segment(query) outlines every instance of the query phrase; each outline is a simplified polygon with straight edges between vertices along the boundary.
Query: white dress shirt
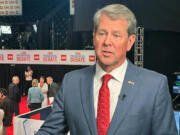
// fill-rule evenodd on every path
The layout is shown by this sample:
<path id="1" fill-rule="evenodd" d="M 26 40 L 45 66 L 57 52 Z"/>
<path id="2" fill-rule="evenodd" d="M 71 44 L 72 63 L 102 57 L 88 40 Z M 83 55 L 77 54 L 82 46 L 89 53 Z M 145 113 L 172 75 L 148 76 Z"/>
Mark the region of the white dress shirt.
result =
<path id="1" fill-rule="evenodd" d="M 122 65 L 112 71 L 113 72 L 108 73 L 112 75 L 112 79 L 108 82 L 108 86 L 110 91 L 110 121 L 111 121 L 117 105 L 119 95 L 120 95 L 121 90 L 123 82 L 127 67 L 127 60 L 125 60 L 125 61 Z M 96 65 L 96 72 L 94 78 L 94 101 L 95 113 L 95 117 L 97 117 L 97 111 L 98 101 L 99 91 L 101 87 L 102 83 L 102 77 L 106 74 L 107 74 L 97 63 Z"/>
<path id="2" fill-rule="evenodd" d="M 38 83 L 38 87 L 41 88 L 41 89 L 46 91 L 46 93 L 43 93 L 44 99 L 42 102 L 42 103 L 41 107 L 45 107 L 49 104 L 48 103 L 47 97 L 48 87 L 47 83 L 44 83 L 42 87 L 40 87 L 40 83 Z"/>
<path id="3" fill-rule="evenodd" d="M 25 80 L 28 81 L 32 81 L 32 77 L 33 71 L 31 70 L 29 71 L 25 71 Z"/>

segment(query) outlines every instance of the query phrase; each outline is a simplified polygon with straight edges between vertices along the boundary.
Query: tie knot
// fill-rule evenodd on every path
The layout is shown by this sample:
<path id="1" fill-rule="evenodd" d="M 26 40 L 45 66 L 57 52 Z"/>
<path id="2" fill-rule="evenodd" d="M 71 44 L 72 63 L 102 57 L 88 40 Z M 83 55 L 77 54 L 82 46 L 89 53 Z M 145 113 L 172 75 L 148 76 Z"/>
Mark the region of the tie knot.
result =
<path id="1" fill-rule="evenodd" d="M 108 83 L 108 81 L 113 77 L 109 74 L 105 74 L 103 77 L 103 83 Z"/>

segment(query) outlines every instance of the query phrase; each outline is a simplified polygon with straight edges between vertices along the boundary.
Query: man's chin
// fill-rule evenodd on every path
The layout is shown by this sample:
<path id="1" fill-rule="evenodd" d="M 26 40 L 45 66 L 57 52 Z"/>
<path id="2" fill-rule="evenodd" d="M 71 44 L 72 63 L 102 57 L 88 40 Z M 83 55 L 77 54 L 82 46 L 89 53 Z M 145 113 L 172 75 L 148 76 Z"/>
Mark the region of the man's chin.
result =
<path id="1" fill-rule="evenodd" d="M 99 61 L 99 64 L 105 67 L 107 67 L 113 65 L 113 62 L 111 61 Z"/>

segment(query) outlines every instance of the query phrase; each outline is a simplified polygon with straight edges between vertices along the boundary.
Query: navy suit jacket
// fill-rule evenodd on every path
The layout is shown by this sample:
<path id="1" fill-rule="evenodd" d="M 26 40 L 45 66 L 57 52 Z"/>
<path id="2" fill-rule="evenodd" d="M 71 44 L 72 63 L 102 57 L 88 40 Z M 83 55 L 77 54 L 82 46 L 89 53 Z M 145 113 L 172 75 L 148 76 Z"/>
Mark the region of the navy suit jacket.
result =
<path id="1" fill-rule="evenodd" d="M 8 92 L 8 98 L 12 101 L 18 102 L 18 104 L 21 100 L 21 96 L 20 92 L 21 94 L 20 90 L 16 84 L 12 83 L 10 85 L 9 83 Z"/>
<path id="2" fill-rule="evenodd" d="M 128 65 L 123 84 L 122 89 L 120 94 L 115 112 L 111 121 L 110 126 L 108 130 L 107 135 L 177 135 L 177 130 L 175 124 L 174 116 L 172 108 L 171 99 L 168 88 L 168 84 L 167 79 L 164 75 L 159 74 L 155 72 L 134 66 L 131 62 L 128 61 Z M 65 135 L 69 130 L 72 135 L 98 135 L 96 125 L 96 121 L 94 109 L 93 85 L 95 70 L 95 66 L 91 66 L 86 68 L 70 72 L 66 74 L 63 80 L 62 87 L 58 93 L 55 99 L 53 106 L 53 111 L 48 117 L 43 125 L 36 135 Z"/>
<path id="3" fill-rule="evenodd" d="M 48 97 L 55 97 L 57 92 L 58 92 L 59 88 L 60 87 L 56 84 L 58 83 L 52 82 L 52 84 L 48 86 Z"/>

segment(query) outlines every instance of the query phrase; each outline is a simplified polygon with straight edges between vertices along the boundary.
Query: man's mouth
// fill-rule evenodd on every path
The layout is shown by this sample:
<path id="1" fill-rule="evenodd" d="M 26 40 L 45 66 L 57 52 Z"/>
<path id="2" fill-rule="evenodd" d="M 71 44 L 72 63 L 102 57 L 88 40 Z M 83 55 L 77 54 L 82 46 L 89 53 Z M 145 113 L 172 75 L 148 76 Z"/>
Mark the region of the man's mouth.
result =
<path id="1" fill-rule="evenodd" d="M 103 56 L 109 57 L 108 56 L 112 55 L 112 52 L 110 51 L 102 51 Z"/>

